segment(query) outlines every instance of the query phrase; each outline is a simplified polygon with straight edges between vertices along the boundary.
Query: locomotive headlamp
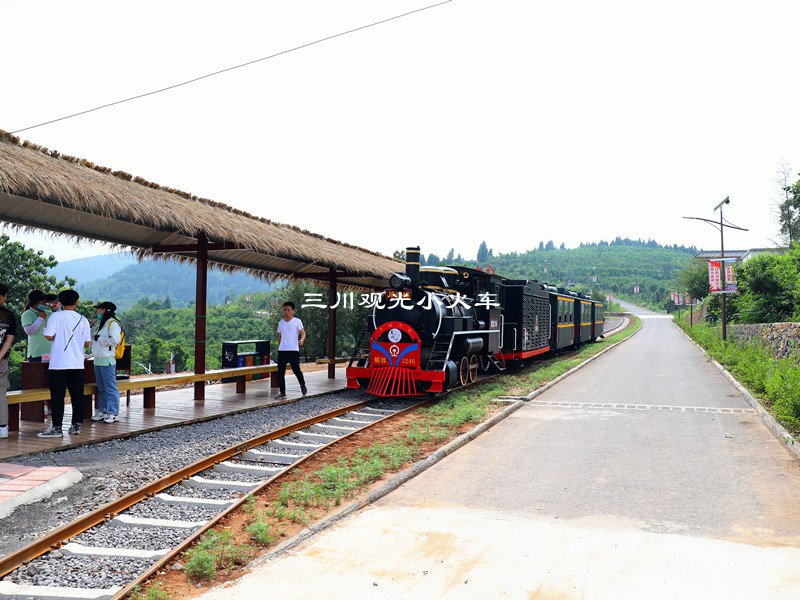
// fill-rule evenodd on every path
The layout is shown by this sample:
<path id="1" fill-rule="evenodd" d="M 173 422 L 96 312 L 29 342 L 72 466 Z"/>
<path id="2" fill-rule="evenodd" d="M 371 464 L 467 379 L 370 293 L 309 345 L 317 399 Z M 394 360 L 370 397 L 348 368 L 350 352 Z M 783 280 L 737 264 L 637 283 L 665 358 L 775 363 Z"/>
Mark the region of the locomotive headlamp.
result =
<path id="1" fill-rule="evenodd" d="M 411 286 L 411 278 L 406 275 L 398 273 L 395 273 L 390 276 L 389 281 L 390 286 L 394 289 L 398 291 L 402 290 Z"/>

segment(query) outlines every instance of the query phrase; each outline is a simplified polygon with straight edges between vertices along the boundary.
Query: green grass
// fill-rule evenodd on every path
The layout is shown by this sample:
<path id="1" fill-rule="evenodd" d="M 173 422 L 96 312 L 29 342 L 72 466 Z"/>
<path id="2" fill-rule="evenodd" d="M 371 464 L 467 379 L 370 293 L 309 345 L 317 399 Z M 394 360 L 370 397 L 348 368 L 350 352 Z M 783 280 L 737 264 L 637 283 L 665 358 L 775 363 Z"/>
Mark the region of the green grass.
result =
<path id="1" fill-rule="evenodd" d="M 676 319 L 675 322 L 716 360 L 725 367 L 754 395 L 759 397 L 764 405 L 779 422 L 795 435 L 800 435 L 800 365 L 796 358 L 778 359 L 772 356 L 764 345 L 758 342 L 742 344 L 729 340 L 725 343 L 721 338 L 721 326 L 712 326 L 704 323 L 689 326 L 688 319 Z"/>
<path id="2" fill-rule="evenodd" d="M 170 600 L 170 594 L 162 590 L 160 581 L 149 586 L 144 594 L 140 586 L 136 586 L 132 592 L 131 597 L 132 600 Z"/>
<path id="3" fill-rule="evenodd" d="M 237 565 L 245 564 L 253 555 L 253 548 L 247 545 L 237 543 L 232 539 L 230 531 L 224 530 L 220 531 L 212 529 L 201 536 L 197 544 L 191 549 L 187 551 L 184 555 L 187 560 L 185 570 L 190 579 L 196 580 L 203 579 L 213 579 L 219 570 L 229 569 Z"/>

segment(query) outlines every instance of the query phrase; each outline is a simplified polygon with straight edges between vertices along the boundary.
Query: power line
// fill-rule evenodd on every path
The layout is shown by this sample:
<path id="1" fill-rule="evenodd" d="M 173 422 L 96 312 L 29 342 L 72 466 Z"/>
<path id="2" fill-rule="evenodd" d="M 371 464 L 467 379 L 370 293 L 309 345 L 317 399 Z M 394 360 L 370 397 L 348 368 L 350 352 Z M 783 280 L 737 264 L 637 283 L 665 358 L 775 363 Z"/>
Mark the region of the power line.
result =
<path id="1" fill-rule="evenodd" d="M 54 119 L 10 132 L 11 134 L 15 134 L 96 111 L 106 108 L 174 89 L 183 86 L 211 77 L 283 55 L 372 27 L 379 25 L 452 2 L 452 0 L 445 0 L 438 3 L 403 13 L 381 20 L 338 33 L 257 59 L 226 68 L 159 89 L 147 92 Z"/>

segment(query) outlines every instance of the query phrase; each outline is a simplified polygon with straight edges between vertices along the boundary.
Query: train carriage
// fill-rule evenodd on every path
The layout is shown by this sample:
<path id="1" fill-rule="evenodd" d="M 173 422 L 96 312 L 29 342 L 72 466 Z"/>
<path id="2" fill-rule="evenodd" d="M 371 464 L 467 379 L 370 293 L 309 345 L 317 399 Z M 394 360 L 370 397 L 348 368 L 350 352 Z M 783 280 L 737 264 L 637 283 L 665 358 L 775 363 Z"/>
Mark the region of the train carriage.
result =
<path id="1" fill-rule="evenodd" d="M 592 314 L 592 302 L 583 294 L 578 294 L 579 300 L 577 303 L 578 311 L 578 317 L 576 321 L 577 338 L 580 343 L 589 342 L 592 338 L 593 325 Z"/>
<path id="2" fill-rule="evenodd" d="M 533 281 L 508 279 L 495 274 L 463 267 L 420 267 L 418 246 L 406 249 L 406 272 L 392 275 L 390 285 L 374 308 L 365 333 L 355 350 L 347 370 L 348 388 L 361 388 L 374 395 L 385 397 L 437 394 L 474 382 L 479 371 L 504 370 L 544 353 L 574 346 L 602 337 L 602 304 L 585 295 Z"/>
<path id="3" fill-rule="evenodd" d="M 563 288 L 558 288 L 550 292 L 551 308 L 551 313 L 553 316 L 553 326 L 551 338 L 551 349 L 556 350 L 573 346 L 576 342 L 575 328 L 576 318 L 576 299 L 573 292 L 569 292 Z"/>

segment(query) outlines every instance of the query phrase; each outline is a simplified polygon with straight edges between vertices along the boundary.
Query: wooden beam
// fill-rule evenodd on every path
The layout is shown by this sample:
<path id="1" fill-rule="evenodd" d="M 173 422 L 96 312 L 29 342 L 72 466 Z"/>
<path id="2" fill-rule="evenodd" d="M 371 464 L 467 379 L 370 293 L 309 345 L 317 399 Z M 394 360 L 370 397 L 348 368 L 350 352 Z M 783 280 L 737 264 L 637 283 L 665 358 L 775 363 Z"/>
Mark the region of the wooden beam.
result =
<path id="1" fill-rule="evenodd" d="M 297 273 L 292 275 L 293 278 L 300 279 L 330 280 L 340 277 L 371 277 L 367 275 L 352 274 L 343 272 L 336 272 L 331 267 L 331 271 L 327 273 Z"/>
<path id="2" fill-rule="evenodd" d="M 194 252 L 198 250 L 199 244 L 199 239 L 197 244 L 154 245 L 149 248 L 154 253 L 166 253 L 189 252 Z M 232 243 L 225 242 L 221 243 L 206 243 L 205 247 L 207 251 L 229 250 L 245 250 L 248 248 Z"/>

